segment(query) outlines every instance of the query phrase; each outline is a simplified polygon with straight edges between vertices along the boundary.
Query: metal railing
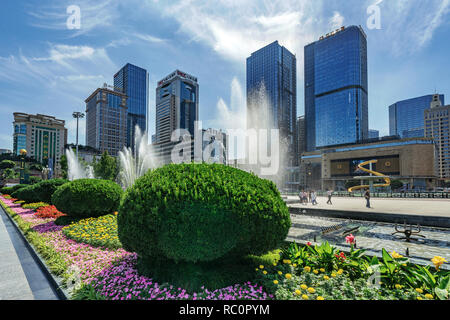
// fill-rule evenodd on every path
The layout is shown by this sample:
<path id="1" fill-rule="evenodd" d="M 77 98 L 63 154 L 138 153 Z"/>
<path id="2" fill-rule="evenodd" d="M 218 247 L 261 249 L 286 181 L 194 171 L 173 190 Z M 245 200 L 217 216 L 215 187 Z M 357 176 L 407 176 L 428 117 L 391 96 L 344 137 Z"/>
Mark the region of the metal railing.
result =
<path id="1" fill-rule="evenodd" d="M 372 198 L 423 198 L 434 199 L 432 198 L 441 199 L 450 199 L 450 192 L 419 192 L 407 191 L 405 192 L 371 192 L 370 194 Z M 333 191 L 333 197 L 363 197 L 364 193 L 362 192 L 355 192 L 351 193 L 347 191 Z M 328 192 L 319 191 L 315 191 L 317 196 L 322 196 L 326 197 Z M 281 193 L 284 195 L 298 196 L 298 193 Z"/>

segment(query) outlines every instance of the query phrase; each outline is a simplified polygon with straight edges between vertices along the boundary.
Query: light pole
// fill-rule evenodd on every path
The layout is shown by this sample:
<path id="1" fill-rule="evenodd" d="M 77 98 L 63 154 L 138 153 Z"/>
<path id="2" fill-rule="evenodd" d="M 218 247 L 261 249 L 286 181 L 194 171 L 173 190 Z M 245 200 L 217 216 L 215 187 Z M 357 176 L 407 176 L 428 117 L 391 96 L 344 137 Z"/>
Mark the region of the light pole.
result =
<path id="1" fill-rule="evenodd" d="M 74 112 L 72 117 L 77 119 L 77 123 L 76 138 L 76 153 L 78 159 L 78 133 L 79 123 L 79 119 L 84 118 L 85 114 L 81 112 Z"/>

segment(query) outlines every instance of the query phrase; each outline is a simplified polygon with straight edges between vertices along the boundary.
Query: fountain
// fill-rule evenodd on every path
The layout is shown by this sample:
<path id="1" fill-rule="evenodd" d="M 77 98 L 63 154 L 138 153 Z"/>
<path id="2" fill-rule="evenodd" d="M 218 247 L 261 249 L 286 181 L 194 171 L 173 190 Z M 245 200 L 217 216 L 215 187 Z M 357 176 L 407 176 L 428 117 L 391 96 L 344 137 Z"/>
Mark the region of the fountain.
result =
<path id="1" fill-rule="evenodd" d="M 133 185 L 137 179 L 145 174 L 148 170 L 157 168 L 159 165 L 155 158 L 152 146 L 148 144 L 148 136 L 147 132 L 142 133 L 139 127 L 136 125 L 135 132 L 135 146 L 134 151 L 128 147 L 124 147 L 123 151 L 119 151 L 120 167 L 119 180 L 123 188 L 126 189 Z"/>
<path id="2" fill-rule="evenodd" d="M 77 157 L 77 156 L 71 148 L 67 149 L 66 148 L 66 153 L 68 169 L 68 178 L 70 181 L 87 178 L 92 179 L 94 178 L 93 167 L 89 165 L 85 166 L 81 163 Z"/>

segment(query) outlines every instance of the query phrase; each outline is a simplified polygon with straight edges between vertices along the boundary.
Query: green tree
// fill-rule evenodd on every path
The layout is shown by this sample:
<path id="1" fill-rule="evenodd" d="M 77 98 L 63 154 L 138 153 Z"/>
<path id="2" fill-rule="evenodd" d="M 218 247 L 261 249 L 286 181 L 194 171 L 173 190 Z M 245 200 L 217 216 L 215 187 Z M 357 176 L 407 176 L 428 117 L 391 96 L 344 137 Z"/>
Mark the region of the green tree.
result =
<path id="1" fill-rule="evenodd" d="M 68 164 L 66 155 L 65 154 L 61 156 L 60 160 L 60 164 L 62 173 L 62 177 L 65 179 L 69 178 L 68 177 Z"/>
<path id="2" fill-rule="evenodd" d="M 116 179 L 117 173 L 118 168 L 117 163 L 115 158 L 109 155 L 107 151 L 105 151 L 102 155 L 99 161 L 94 162 L 94 172 L 96 177 L 107 180 L 111 180 L 113 181 Z"/>
<path id="3" fill-rule="evenodd" d="M 0 169 L 11 169 L 15 168 L 16 164 L 14 161 L 8 160 L 4 160 L 0 162 Z"/>

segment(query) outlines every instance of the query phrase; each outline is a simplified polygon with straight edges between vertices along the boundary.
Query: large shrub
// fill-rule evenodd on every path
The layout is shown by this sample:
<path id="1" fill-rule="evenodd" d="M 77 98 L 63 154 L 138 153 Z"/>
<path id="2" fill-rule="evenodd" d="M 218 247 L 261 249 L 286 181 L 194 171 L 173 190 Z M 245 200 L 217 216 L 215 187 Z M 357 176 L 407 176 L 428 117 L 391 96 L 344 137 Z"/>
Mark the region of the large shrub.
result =
<path id="1" fill-rule="evenodd" d="M 136 181 L 135 185 L 127 190 L 119 208 L 118 223 L 119 238 L 125 249 L 135 252 L 146 261 L 165 259 L 176 262 L 202 263 L 220 258 L 242 256 L 249 254 L 259 255 L 276 248 L 285 238 L 291 225 L 288 209 L 274 183 L 238 169 L 218 164 L 171 164 L 148 173 Z"/>
<path id="2" fill-rule="evenodd" d="M 79 218 L 96 217 L 113 213 L 118 209 L 123 191 L 119 185 L 112 181 L 93 179 L 79 179 L 65 184 L 59 188 L 52 196 L 52 202 L 58 210 L 70 216 Z"/>
<path id="3" fill-rule="evenodd" d="M 45 202 L 51 204 L 51 198 L 53 194 L 57 189 L 59 187 L 68 182 L 68 180 L 62 179 L 52 179 L 48 180 L 45 180 L 35 184 L 27 186 L 26 188 L 22 188 L 11 194 L 14 197 L 25 201 L 29 203 L 40 202 Z"/>

